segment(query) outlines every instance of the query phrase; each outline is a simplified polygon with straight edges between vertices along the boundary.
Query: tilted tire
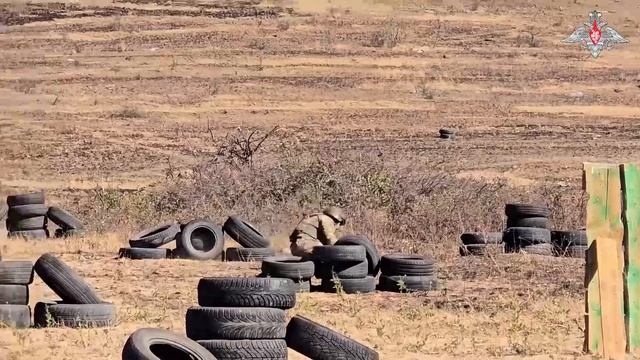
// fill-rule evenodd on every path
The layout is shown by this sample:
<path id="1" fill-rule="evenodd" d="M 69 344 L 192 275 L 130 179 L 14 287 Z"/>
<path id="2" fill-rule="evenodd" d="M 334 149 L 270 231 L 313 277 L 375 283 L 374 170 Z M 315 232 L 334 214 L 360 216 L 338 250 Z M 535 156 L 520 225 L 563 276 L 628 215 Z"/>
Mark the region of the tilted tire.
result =
<path id="1" fill-rule="evenodd" d="M 518 218 L 537 217 L 541 217 L 548 218 L 550 214 L 550 210 L 545 206 L 541 206 L 537 205 L 527 204 L 512 203 L 510 204 L 506 204 L 505 209 L 505 215 L 510 218 Z"/>
<path id="2" fill-rule="evenodd" d="M 7 205 L 10 207 L 18 206 L 22 205 L 43 204 L 45 203 L 45 197 L 44 192 L 36 192 L 24 194 L 20 194 L 7 196 Z"/>
<path id="3" fill-rule="evenodd" d="M 51 206 L 48 210 L 46 214 L 49 219 L 58 226 L 64 230 L 79 230 L 84 228 L 84 225 L 73 215 L 67 211 L 59 207 Z"/>
<path id="4" fill-rule="evenodd" d="M 45 284 L 59 296 L 65 303 L 74 304 L 97 304 L 103 302 L 92 286 L 83 280 L 76 272 L 63 262 L 50 253 L 46 253 L 37 260 L 34 266 L 35 271 Z"/>
<path id="5" fill-rule="evenodd" d="M 337 293 L 339 289 L 346 294 L 367 293 L 375 292 L 376 284 L 375 278 L 371 276 L 366 276 L 368 277 L 357 279 L 334 279 L 328 278 L 322 279 L 320 289 L 325 292 L 333 293 Z"/>
<path id="6" fill-rule="evenodd" d="M 186 333 L 189 338 L 195 340 L 206 340 L 225 339 L 229 340 L 262 339 L 284 339 L 286 332 L 286 319 L 284 310 L 272 308 L 259 308 L 255 307 L 249 308 L 219 307 L 192 307 L 187 310 L 186 317 Z"/>
<path id="7" fill-rule="evenodd" d="M 284 360 L 288 359 L 288 348 L 285 340 L 281 339 L 275 339 L 273 340 L 200 340 L 197 342 L 209 351 L 219 360 L 238 360 L 242 359 L 253 360 Z"/>
<path id="8" fill-rule="evenodd" d="M 128 258 L 133 260 L 152 259 L 165 259 L 170 257 L 170 249 L 164 248 L 120 248 L 119 253 L 119 257 L 124 258 Z"/>
<path id="9" fill-rule="evenodd" d="M 372 349 L 358 342 L 311 320 L 305 317 L 299 315 L 292 318 L 287 326 L 286 339 L 288 347 L 305 356 L 311 359 L 318 360 L 379 360 L 379 354 Z"/>
<path id="10" fill-rule="evenodd" d="M 131 237 L 129 243 L 132 248 L 156 248 L 175 240 L 176 236 L 180 230 L 179 224 L 172 222 L 168 222 L 151 228 L 145 229 Z"/>
<path id="11" fill-rule="evenodd" d="M 195 220 L 186 224 L 183 228 L 177 241 L 177 247 L 181 256 L 199 260 L 212 260 L 220 257 L 224 248 L 224 240 L 221 228 L 206 220 Z"/>
<path id="12" fill-rule="evenodd" d="M 36 216 L 38 217 L 25 218 L 13 221 L 10 222 L 8 227 L 10 231 L 20 231 L 39 230 L 43 229 L 47 224 L 47 218 L 44 216 Z"/>
<path id="13" fill-rule="evenodd" d="M 408 292 L 425 291 L 436 290 L 438 285 L 437 278 L 430 276 L 425 277 L 423 276 L 391 276 L 381 275 L 379 281 L 378 290 L 392 292 Z"/>
<path id="14" fill-rule="evenodd" d="M 316 262 L 315 273 L 315 277 L 323 279 L 324 278 L 329 278 L 336 277 L 342 279 L 359 279 L 367 277 L 369 270 L 368 261 L 362 261 L 360 262 L 347 262 L 325 263 Z"/>
<path id="15" fill-rule="evenodd" d="M 31 308 L 27 305 L 0 305 L 0 323 L 10 327 L 17 328 L 27 328 L 31 326 Z"/>
<path id="16" fill-rule="evenodd" d="M 366 250 L 363 246 L 357 245 L 337 245 L 332 246 L 314 246 L 312 252 L 311 259 L 315 262 L 333 263 L 334 262 L 346 262 L 350 261 L 361 262 L 366 260 Z"/>
<path id="17" fill-rule="evenodd" d="M 229 216 L 223 226 L 223 231 L 226 233 L 239 244 L 245 248 L 266 248 L 271 246 L 270 242 L 252 225 L 234 216 Z"/>
<path id="18" fill-rule="evenodd" d="M 128 338 L 122 350 L 122 360 L 166 360 L 173 359 L 206 360 L 216 360 L 216 357 L 209 351 L 194 341 L 182 335 L 162 329 L 150 328 L 140 328 L 131 334 Z"/>
<path id="19" fill-rule="evenodd" d="M 34 204 L 30 205 L 21 205 L 9 208 L 7 215 L 7 218 L 12 221 L 27 218 L 46 216 L 48 208 L 43 204 Z"/>
<path id="20" fill-rule="evenodd" d="M 507 228 L 514 227 L 526 227 L 537 228 L 550 229 L 550 223 L 548 218 L 540 217 L 530 217 L 528 218 L 509 218 L 507 221 Z"/>
<path id="21" fill-rule="evenodd" d="M 381 271 L 383 275 L 396 276 L 433 276 L 435 269 L 435 263 L 433 259 L 418 255 L 406 254 L 386 254 L 381 259 Z"/>
<path id="22" fill-rule="evenodd" d="M 116 309 L 114 304 L 109 303 L 87 304 L 70 304 L 59 302 L 38 302 L 34 308 L 34 326 L 39 327 L 67 327 L 74 328 L 97 327 L 108 327 L 114 324 L 116 316 Z"/>
<path id="23" fill-rule="evenodd" d="M 219 278 L 204 278 L 200 279 L 197 289 L 198 299 L 199 306 L 216 307 L 254 307 L 269 308 L 290 309 L 294 307 L 296 302 L 296 286 L 292 279 L 278 278 L 253 278 L 231 277 L 221 277 Z"/>
<path id="24" fill-rule="evenodd" d="M 275 256 L 275 249 L 269 248 L 228 248 L 226 251 L 225 261 L 238 261 L 243 262 L 262 261 L 266 258 Z"/>
<path id="25" fill-rule="evenodd" d="M 290 256 L 272 256 L 272 257 L 263 258 L 261 268 L 263 274 L 278 278 L 287 278 L 295 280 L 299 279 L 306 280 L 314 276 L 315 264 L 311 261 L 302 261 L 302 257 Z"/>
<path id="26" fill-rule="evenodd" d="M 29 301 L 29 287 L 26 285 L 0 284 L 0 304 L 23 305 L 28 305 Z"/>
<path id="27" fill-rule="evenodd" d="M 28 285 L 32 283 L 34 276 L 33 263 L 29 261 L 0 261 L 0 284 L 5 284 Z"/>
<path id="28" fill-rule="evenodd" d="M 364 247 L 366 252 L 366 256 L 368 267 L 368 275 L 375 276 L 379 273 L 379 266 L 380 256 L 377 249 L 373 243 L 366 237 L 362 235 L 347 235 L 342 237 L 336 241 L 335 245 L 359 245 Z"/>
<path id="29" fill-rule="evenodd" d="M 48 230 L 42 229 L 37 230 L 17 231 L 11 231 L 7 234 L 8 238 L 16 238 L 28 240 L 32 239 L 35 240 L 39 240 L 48 238 L 49 236 Z"/>

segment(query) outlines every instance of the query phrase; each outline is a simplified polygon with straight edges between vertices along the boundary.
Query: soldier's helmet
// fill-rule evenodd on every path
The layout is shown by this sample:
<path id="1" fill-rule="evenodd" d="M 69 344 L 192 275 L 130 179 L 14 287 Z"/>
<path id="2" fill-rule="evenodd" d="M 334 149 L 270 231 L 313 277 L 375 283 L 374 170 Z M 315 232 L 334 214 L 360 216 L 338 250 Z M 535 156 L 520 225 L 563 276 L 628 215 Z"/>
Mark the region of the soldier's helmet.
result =
<path id="1" fill-rule="evenodd" d="M 341 224 L 339 225 L 344 225 L 346 221 L 342 209 L 334 206 L 332 206 L 323 210 L 323 214 L 324 214 L 332 218 L 335 222 Z"/>

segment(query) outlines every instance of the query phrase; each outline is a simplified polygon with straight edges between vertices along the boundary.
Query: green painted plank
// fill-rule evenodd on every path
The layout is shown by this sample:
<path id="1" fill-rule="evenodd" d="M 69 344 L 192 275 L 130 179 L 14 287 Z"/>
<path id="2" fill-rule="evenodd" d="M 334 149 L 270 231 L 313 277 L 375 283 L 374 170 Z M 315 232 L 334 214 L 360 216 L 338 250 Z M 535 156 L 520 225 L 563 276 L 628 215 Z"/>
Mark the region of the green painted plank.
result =
<path id="1" fill-rule="evenodd" d="M 622 184 L 624 199 L 624 205 L 623 220 L 625 224 L 625 279 L 627 291 L 627 301 L 626 305 L 627 323 L 627 338 L 629 351 L 636 354 L 640 349 L 640 169 L 637 164 L 624 164 L 621 166 L 622 176 Z"/>

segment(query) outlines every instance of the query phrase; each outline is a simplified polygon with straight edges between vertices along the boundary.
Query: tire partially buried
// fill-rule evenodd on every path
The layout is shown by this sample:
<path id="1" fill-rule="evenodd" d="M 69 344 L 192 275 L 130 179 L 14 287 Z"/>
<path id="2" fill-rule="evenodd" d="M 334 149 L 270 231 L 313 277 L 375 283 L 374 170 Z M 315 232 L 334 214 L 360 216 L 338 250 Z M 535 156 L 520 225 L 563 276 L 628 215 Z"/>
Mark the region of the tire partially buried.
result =
<path id="1" fill-rule="evenodd" d="M 167 330 L 150 328 L 141 328 L 132 333 L 127 340 L 123 348 L 122 355 L 122 360 L 216 360 L 216 357 L 209 351 L 191 339 Z"/>

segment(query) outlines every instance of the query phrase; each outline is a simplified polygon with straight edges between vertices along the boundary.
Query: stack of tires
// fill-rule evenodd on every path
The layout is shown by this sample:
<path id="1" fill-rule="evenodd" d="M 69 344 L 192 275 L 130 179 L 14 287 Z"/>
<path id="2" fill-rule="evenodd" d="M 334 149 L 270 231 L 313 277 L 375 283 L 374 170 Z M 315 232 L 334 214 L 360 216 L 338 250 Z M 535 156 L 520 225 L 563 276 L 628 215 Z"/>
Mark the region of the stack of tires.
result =
<path id="1" fill-rule="evenodd" d="M 311 258 L 315 266 L 315 277 L 322 280 L 318 290 L 331 293 L 342 292 L 347 294 L 360 293 L 370 293 L 375 291 L 376 282 L 374 276 L 370 276 L 366 250 L 364 246 L 360 245 L 335 245 L 331 246 L 315 246 L 312 251 Z"/>
<path id="2" fill-rule="evenodd" d="M 492 255 L 502 253 L 504 252 L 503 237 L 503 232 L 491 232 L 489 233 L 463 233 L 460 237 L 462 244 L 459 249 L 460 255 L 463 256 L 474 255 L 479 256 L 491 254 Z"/>
<path id="3" fill-rule="evenodd" d="M 586 231 L 585 230 L 573 231 L 564 231 L 556 230 L 551 232 L 551 239 L 557 256 L 567 257 L 584 258 L 586 257 L 586 253 L 588 246 Z"/>
<path id="4" fill-rule="evenodd" d="M 428 291 L 437 289 L 437 279 L 435 266 L 435 262 L 433 259 L 417 255 L 401 254 L 390 254 L 382 256 L 380 263 L 380 268 L 382 274 L 379 279 L 378 290 L 392 292 L 403 292 Z"/>
<path id="5" fill-rule="evenodd" d="M 549 222 L 548 217 L 550 212 L 547 207 L 528 204 L 507 204 L 505 208 L 505 213 L 507 216 L 507 227 L 503 234 L 503 241 L 505 245 L 505 252 L 522 252 L 541 255 L 554 255 L 554 249 L 551 243 L 551 233 L 549 229 Z"/>
<path id="6" fill-rule="evenodd" d="M 279 278 L 202 278 L 199 282 L 197 291 L 199 306 L 194 306 L 188 309 L 186 315 L 186 334 L 188 338 L 196 341 L 210 352 L 218 359 L 287 359 L 288 355 L 286 338 L 286 317 L 285 310 L 293 308 L 296 302 L 296 286 L 292 280 Z"/>
<path id="7" fill-rule="evenodd" d="M 29 306 L 29 286 L 33 281 L 34 276 L 33 263 L 26 261 L 0 261 L 0 323 L 10 327 L 21 328 L 26 328 L 31 326 L 31 310 Z"/>
<path id="8" fill-rule="evenodd" d="M 226 261 L 242 261 L 246 262 L 255 261 L 262 261 L 264 258 L 273 256 L 277 253 L 271 246 L 270 242 L 253 226 L 249 223 L 242 220 L 235 216 L 230 216 L 225 222 L 222 228 L 224 232 L 239 244 L 242 248 L 231 247 L 226 250 L 225 257 Z"/>
<path id="9" fill-rule="evenodd" d="M 114 304 L 103 301 L 92 286 L 86 282 L 72 269 L 66 264 L 51 254 L 44 254 L 36 262 L 34 266 L 35 271 L 45 284 L 51 288 L 62 300 L 38 302 L 34 309 L 34 326 L 39 327 L 46 327 L 61 326 L 74 328 L 99 327 L 111 326 L 115 320 L 116 309 Z"/>
<path id="10" fill-rule="evenodd" d="M 297 292 L 309 292 L 311 288 L 311 284 L 310 280 L 314 275 L 315 268 L 313 261 L 303 261 L 301 257 L 291 256 L 274 256 L 270 257 L 264 258 L 261 265 L 261 273 L 258 277 L 286 278 L 291 280 L 296 284 Z"/>
<path id="11" fill-rule="evenodd" d="M 6 222 L 6 227 L 8 231 L 8 237 L 13 238 L 38 239 L 49 238 L 49 233 L 47 229 L 47 213 L 48 209 L 45 205 L 45 196 L 43 192 L 35 192 L 26 194 L 12 195 L 7 197 L 8 212 Z"/>

